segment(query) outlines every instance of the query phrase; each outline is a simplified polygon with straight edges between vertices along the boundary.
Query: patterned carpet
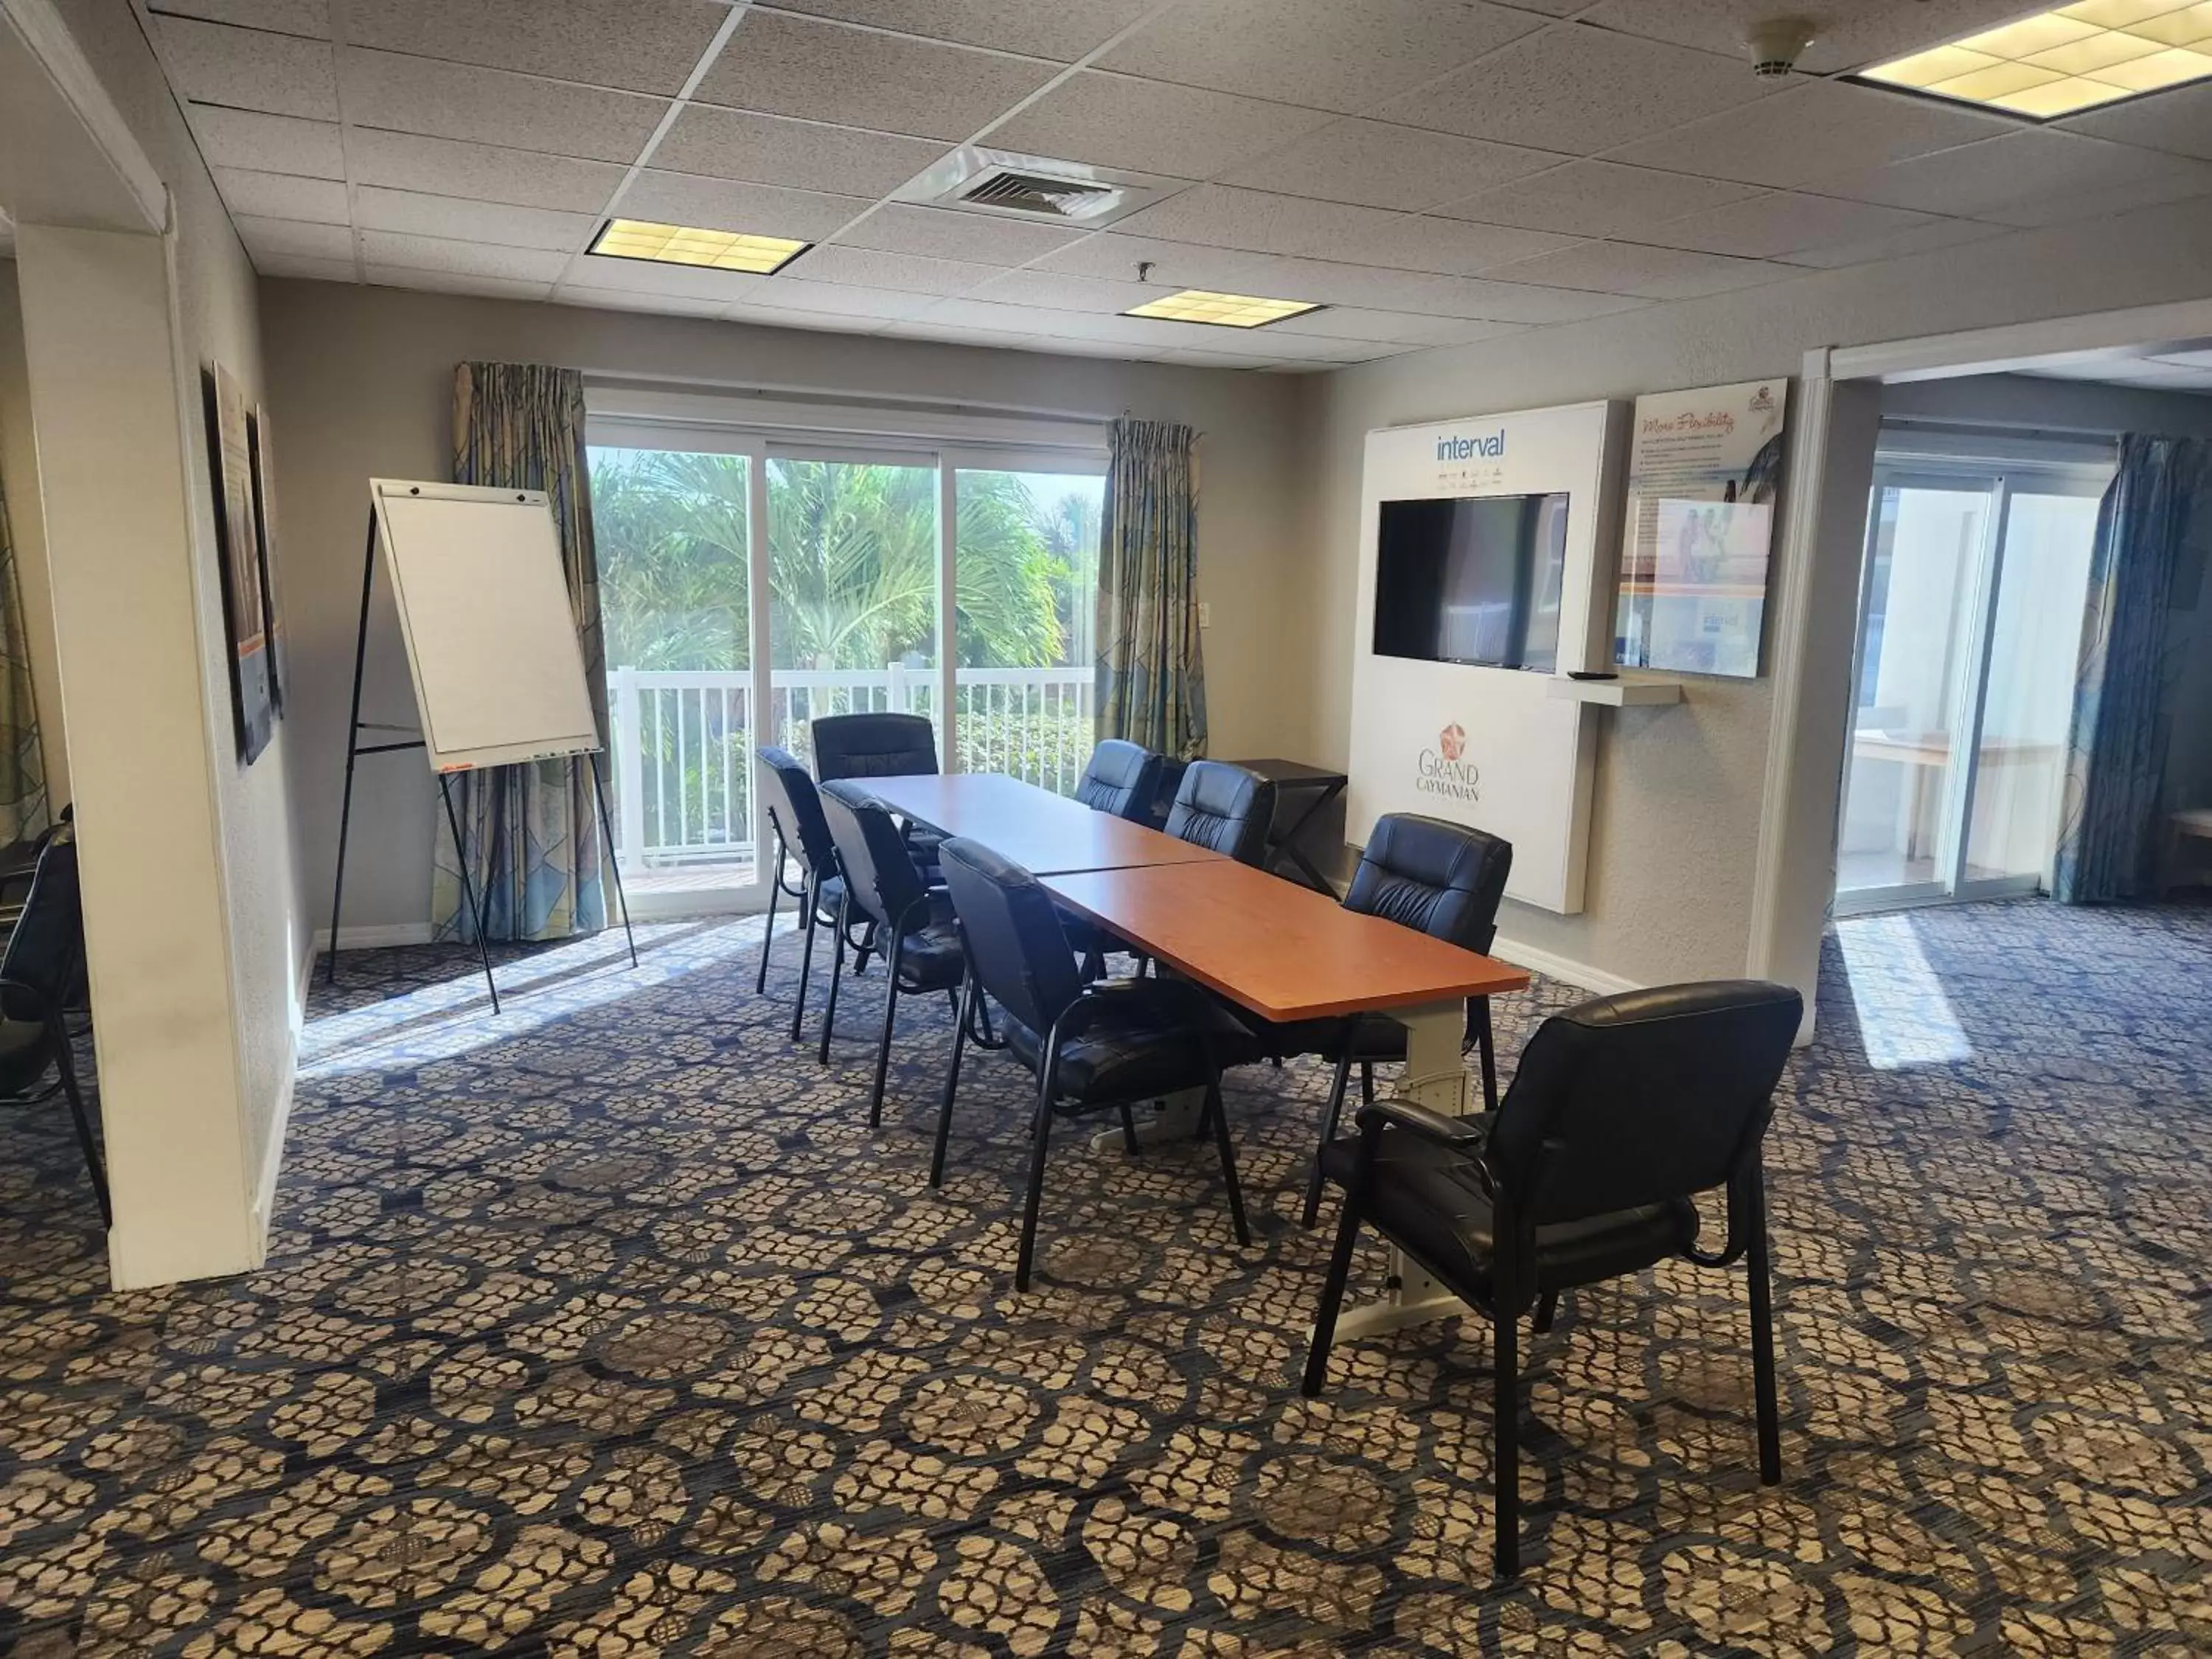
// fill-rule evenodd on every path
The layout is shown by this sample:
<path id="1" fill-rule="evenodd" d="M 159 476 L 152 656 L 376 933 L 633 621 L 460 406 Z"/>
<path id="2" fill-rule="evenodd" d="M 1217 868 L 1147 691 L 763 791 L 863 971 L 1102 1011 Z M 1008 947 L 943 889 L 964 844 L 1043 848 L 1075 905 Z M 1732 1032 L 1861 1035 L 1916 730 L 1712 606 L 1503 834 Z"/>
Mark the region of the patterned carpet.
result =
<path id="1" fill-rule="evenodd" d="M 653 928 L 640 972 L 601 942 L 508 957 L 507 1015 L 489 1020 L 469 957 L 429 948 L 351 957 L 338 995 L 318 994 L 269 1269 L 243 1280 L 107 1296 L 89 1203 L 59 1109 L 0 1113 L 0 1650 L 29 1655 L 927 1656 L 1119 1655 L 1232 1659 L 1452 1654 L 2203 1653 L 2212 1650 L 2212 912 L 2078 913 L 2027 902 L 1857 921 L 1831 946 L 1822 1040 L 1796 1064 L 1771 1145 L 1787 1484 L 1756 1486 L 1741 1273 L 1672 1269 L 1571 1297 L 1553 1334 L 1527 1341 L 1526 1571 L 1510 1589 L 1488 1583 L 1489 1419 L 1480 1330 L 1437 1328 L 1340 1350 L 1330 1396 L 1304 1403 L 1291 1383 L 1327 1237 L 1292 1221 L 1324 1076 L 1314 1066 L 1238 1073 L 1231 1097 L 1256 1237 L 1234 1248 L 1210 1151 L 1187 1144 L 1109 1156 L 1056 1139 L 1036 1289 L 1011 1290 L 1024 1091 L 1010 1061 L 987 1056 L 965 1089 L 945 1192 L 922 1179 L 947 1016 L 937 1000 L 912 1006 L 883 1133 L 864 1127 L 878 984 L 860 985 L 832 1069 L 783 1042 L 793 949 L 762 1001 L 750 988 L 757 923 Z M 1572 995 L 1550 984 L 1500 1006 L 1508 1065 L 1534 1016 Z"/>

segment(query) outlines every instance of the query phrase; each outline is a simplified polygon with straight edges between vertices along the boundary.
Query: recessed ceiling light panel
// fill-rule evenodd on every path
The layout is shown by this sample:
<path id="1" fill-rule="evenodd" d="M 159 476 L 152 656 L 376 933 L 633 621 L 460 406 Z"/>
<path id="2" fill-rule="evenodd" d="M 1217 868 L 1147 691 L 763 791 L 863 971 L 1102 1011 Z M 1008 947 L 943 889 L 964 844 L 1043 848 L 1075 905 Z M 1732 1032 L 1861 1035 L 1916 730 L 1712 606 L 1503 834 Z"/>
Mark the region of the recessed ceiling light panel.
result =
<path id="1" fill-rule="evenodd" d="M 2044 120 L 2212 76 L 2212 0 L 2079 0 L 2074 3 L 1860 71 L 1858 77 Z"/>
<path id="2" fill-rule="evenodd" d="M 807 242 L 788 239 L 617 218 L 607 222 L 587 252 L 595 255 L 765 275 L 774 273 L 811 246 Z"/>
<path id="3" fill-rule="evenodd" d="M 1324 308 L 1317 303 L 1273 299 L 1188 289 L 1131 308 L 1125 315 L 1246 329 L 1255 328 Z"/>

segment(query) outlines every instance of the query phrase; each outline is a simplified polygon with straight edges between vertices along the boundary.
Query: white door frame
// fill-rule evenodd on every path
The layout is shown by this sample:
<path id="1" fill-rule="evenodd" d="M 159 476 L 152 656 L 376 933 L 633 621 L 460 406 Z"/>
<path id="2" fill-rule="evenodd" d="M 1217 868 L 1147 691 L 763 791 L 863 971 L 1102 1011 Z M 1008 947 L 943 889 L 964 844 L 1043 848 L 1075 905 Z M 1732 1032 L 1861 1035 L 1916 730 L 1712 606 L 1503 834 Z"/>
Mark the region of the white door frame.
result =
<path id="1" fill-rule="evenodd" d="M 1852 616 L 1816 616 L 1812 601 L 1814 559 L 1820 547 L 1837 387 L 1849 382 L 1897 382 L 1998 373 L 2061 355 L 2099 353 L 2149 343 L 2212 337 L 2212 299 L 2201 299 L 1851 347 L 1820 346 L 1805 353 L 1798 391 L 1782 537 L 1777 568 L 1770 730 L 1751 909 L 1747 971 L 1796 984 L 1806 998 L 1800 1042 L 1808 1040 L 1814 1027 L 1820 926 L 1832 900 L 1837 799 L 1844 754 L 1832 735 L 1834 696 L 1849 695 L 1842 685 L 1808 686 L 1804 670 L 1810 647 L 1821 629 L 1853 627 Z"/>

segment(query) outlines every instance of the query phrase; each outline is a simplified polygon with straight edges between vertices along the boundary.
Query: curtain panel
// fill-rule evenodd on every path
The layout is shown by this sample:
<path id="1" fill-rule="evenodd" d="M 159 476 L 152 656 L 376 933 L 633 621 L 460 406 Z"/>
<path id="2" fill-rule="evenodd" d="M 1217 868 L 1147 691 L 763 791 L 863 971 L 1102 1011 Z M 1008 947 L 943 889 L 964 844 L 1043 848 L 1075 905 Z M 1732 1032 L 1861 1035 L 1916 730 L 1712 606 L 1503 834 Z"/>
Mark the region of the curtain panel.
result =
<path id="1" fill-rule="evenodd" d="M 483 902 L 486 937 L 496 940 L 552 940 L 597 931 L 606 923 L 604 858 L 588 757 L 578 757 L 461 773 L 452 780 L 463 842 L 457 849 L 441 814 L 437 821 L 432 917 L 436 939 L 470 940 L 475 936 L 459 878 L 463 860 Z M 465 362 L 456 366 L 453 477 L 455 483 L 545 491 L 550 500 L 598 727 L 604 740 L 607 730 L 603 643 L 586 463 L 582 374 L 542 365 Z M 495 614 L 482 618 L 485 650 L 499 649 L 500 618 Z"/>
<path id="2" fill-rule="evenodd" d="M 16 565 L 4 492 L 0 486 L 0 843 L 30 840 L 45 830 L 50 821 L 41 748 Z"/>
<path id="3" fill-rule="evenodd" d="M 1173 758 L 1196 759 L 1206 752 L 1207 723 L 1195 586 L 1199 492 L 1195 431 L 1185 425 L 1123 418 L 1114 422 L 1102 517 L 1095 684 L 1097 736 L 1124 738 Z"/>
<path id="4" fill-rule="evenodd" d="M 2130 434 L 2121 437 L 2118 470 L 2102 501 L 2089 574 L 2053 890 L 2060 901 L 2080 904 L 2155 895 L 2165 766 L 2172 730 L 2171 702 L 2179 665 L 2169 634 L 2171 594 L 2183 546 L 2212 535 L 2212 443 Z"/>

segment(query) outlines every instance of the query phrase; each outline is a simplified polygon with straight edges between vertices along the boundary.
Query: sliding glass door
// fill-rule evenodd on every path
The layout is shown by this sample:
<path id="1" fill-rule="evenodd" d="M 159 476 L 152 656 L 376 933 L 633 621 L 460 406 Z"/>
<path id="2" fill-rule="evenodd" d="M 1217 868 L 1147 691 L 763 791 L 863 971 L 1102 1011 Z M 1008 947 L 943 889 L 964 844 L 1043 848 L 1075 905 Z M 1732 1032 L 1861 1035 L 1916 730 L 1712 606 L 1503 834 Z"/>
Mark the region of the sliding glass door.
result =
<path id="1" fill-rule="evenodd" d="M 2045 882 L 2056 838 L 2083 602 L 2099 495 L 2111 469 L 2087 465 L 2004 465 L 1919 457 L 1886 459 L 1876 471 L 1869 516 L 1850 733 L 1838 856 L 1838 913 L 2034 890 Z"/>

